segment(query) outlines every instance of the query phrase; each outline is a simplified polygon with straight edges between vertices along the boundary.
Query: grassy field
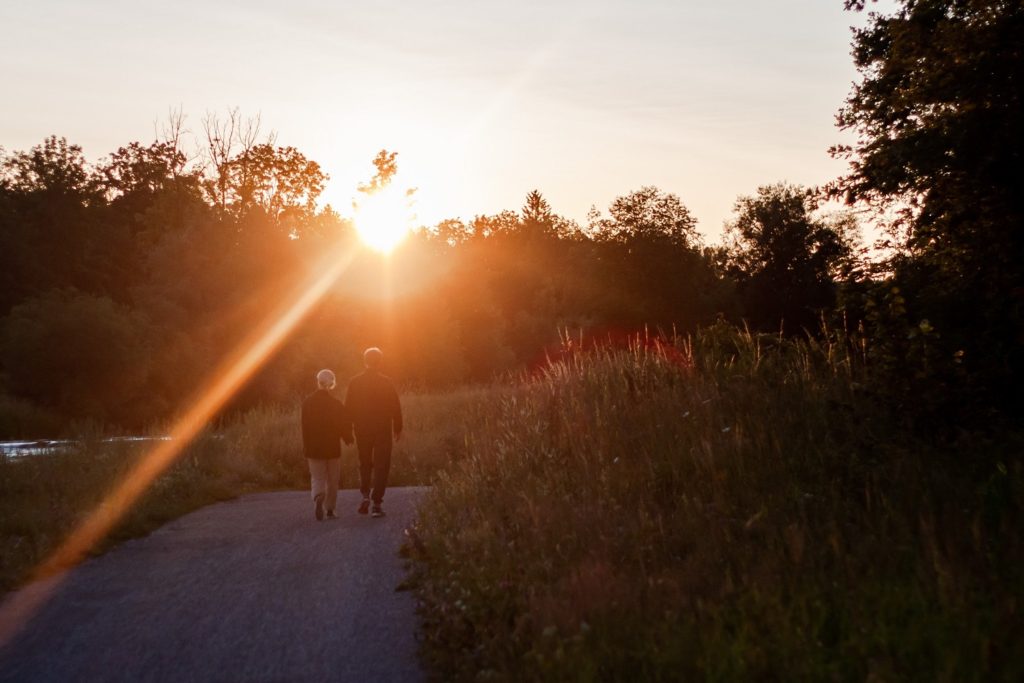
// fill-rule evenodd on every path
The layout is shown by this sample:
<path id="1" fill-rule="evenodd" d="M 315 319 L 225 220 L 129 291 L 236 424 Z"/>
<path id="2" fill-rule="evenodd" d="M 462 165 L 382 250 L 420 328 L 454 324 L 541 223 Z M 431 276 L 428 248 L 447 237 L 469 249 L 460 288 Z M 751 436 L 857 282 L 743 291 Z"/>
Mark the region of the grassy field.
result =
<path id="1" fill-rule="evenodd" d="M 395 451 L 392 484 L 433 484 L 406 549 L 423 619 L 422 652 L 436 680 L 562 681 L 674 680 L 1019 680 L 1024 678 L 1022 511 L 1022 435 L 971 436 L 938 424 L 954 440 L 945 446 L 905 435 L 900 418 L 864 388 L 848 344 L 786 342 L 722 327 L 666 345 L 640 339 L 630 348 L 571 355 L 517 384 L 402 396 L 408 429 Z M 197 440 L 153 487 L 107 542 L 136 536 L 197 507 L 252 491 L 305 488 L 308 475 L 300 451 L 297 408 L 257 409 Z M 11 588 L 51 551 L 142 454 L 140 445 L 84 439 L 75 452 L 0 462 L 0 586 Z M 354 450 L 346 448 L 342 485 L 358 483 Z"/>
<path id="2" fill-rule="evenodd" d="M 422 511 L 410 551 L 425 622 L 423 652 L 436 680 L 666 681 L 689 680 L 1021 680 L 1024 676 L 1021 527 L 1022 482 L 1020 434 L 993 439 L 964 436 L 944 450 L 901 435 L 898 418 L 862 389 L 846 345 L 790 343 L 719 327 L 668 346 L 638 342 L 633 348 L 580 355 L 564 360 L 510 394 L 479 406 L 460 459 L 441 473 Z"/>
<path id="3" fill-rule="evenodd" d="M 168 472 L 161 476 L 97 552 L 123 539 L 145 534 L 167 521 L 202 506 L 253 491 L 306 488 L 309 476 L 301 451 L 297 406 L 289 408 L 271 407 L 253 410 L 215 432 L 208 432 L 195 441 Z M 0 460 L 0 592 L 20 583 L 103 498 L 150 446 L 129 442 L 109 443 L 85 434 L 74 449 L 59 454 Z M 495 393 L 484 389 L 465 389 L 434 396 L 410 394 L 403 397 L 407 435 L 393 451 L 392 485 L 431 484 L 439 468 L 465 450 L 465 424 L 459 416 L 472 417 L 483 396 Z M 357 459 L 353 447 L 344 448 L 342 487 L 358 487 Z"/>

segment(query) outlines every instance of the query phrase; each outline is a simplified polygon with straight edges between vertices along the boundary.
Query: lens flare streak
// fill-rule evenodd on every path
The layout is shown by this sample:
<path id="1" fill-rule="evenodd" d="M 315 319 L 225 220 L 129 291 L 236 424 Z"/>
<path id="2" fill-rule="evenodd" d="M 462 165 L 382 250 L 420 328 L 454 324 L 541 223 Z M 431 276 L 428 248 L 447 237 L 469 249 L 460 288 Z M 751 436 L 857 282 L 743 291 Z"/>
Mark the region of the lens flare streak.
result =
<path id="1" fill-rule="evenodd" d="M 49 581 L 40 581 L 12 594 L 0 607 L 0 646 L 6 644 L 60 586 L 63 576 L 106 536 L 157 477 L 171 465 L 211 419 L 283 342 L 301 319 L 316 305 L 354 258 L 356 249 L 340 247 L 332 250 L 310 278 L 285 299 L 286 303 L 266 319 L 222 364 L 171 430 L 169 440 L 162 441 L 143 457 L 51 556 L 34 571 L 33 579 L 52 577 Z"/>

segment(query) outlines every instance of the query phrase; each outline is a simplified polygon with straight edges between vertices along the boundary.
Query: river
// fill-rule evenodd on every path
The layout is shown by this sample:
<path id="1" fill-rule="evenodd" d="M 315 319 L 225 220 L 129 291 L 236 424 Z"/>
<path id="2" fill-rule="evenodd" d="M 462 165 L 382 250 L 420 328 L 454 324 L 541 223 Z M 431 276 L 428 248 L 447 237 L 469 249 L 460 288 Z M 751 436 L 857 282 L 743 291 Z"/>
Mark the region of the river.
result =
<path id="1" fill-rule="evenodd" d="M 22 440 L 0 441 L 0 456 L 7 458 L 18 458 L 34 456 L 50 455 L 70 450 L 78 446 L 81 442 L 77 440 L 67 439 L 51 440 L 44 439 L 40 440 Z M 170 440 L 169 436 L 120 436 L 100 439 L 100 443 L 143 443 Z"/>

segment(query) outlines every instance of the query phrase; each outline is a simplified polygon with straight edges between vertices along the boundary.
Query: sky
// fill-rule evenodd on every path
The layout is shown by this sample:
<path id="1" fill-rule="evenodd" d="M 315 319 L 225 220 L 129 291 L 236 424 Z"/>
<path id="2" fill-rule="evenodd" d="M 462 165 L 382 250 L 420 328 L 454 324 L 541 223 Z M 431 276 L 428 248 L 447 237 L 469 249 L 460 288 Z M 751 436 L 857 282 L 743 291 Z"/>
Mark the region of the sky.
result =
<path id="1" fill-rule="evenodd" d="M 0 145 L 9 152 L 28 149 L 50 134 L 67 137 L 93 161 L 132 141 L 150 142 L 170 109 L 182 109 L 190 132 L 201 133 L 203 116 L 237 107 L 243 116 L 260 116 L 263 130 L 318 162 L 331 177 L 323 198 L 347 216 L 356 185 L 372 176 L 371 160 L 380 148 L 398 152 L 399 183 L 416 189 L 418 223 L 519 209 L 528 191 L 541 190 L 556 212 L 583 223 L 591 205 L 603 210 L 617 197 L 649 184 L 679 195 L 710 242 L 717 240 L 738 196 L 753 194 L 758 186 L 782 181 L 817 186 L 843 173 L 846 163 L 829 157 L 827 147 L 852 137 L 836 128 L 834 118 L 856 78 L 850 55 L 850 26 L 863 24 L 864 16 L 843 11 L 841 0 L 591 0 L 587 1 L 397 0 L 352 1 L 186 0 L 170 3 L 145 0 L 34 0 L 0 5 L 0 75 L 4 100 L 0 108 Z"/>

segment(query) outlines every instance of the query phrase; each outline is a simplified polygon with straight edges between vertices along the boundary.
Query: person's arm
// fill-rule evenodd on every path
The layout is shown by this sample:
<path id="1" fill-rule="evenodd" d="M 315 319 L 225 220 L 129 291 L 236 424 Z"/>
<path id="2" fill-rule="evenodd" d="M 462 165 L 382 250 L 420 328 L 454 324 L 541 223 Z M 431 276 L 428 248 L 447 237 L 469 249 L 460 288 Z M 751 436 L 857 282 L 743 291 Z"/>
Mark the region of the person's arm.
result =
<path id="1" fill-rule="evenodd" d="M 354 441 L 352 431 L 352 424 L 349 411 L 343 403 L 339 402 L 339 408 L 337 418 L 339 422 L 341 440 L 347 445 L 351 445 Z"/>
<path id="2" fill-rule="evenodd" d="M 353 377 L 346 388 L 344 403 L 345 417 L 345 423 L 350 434 L 354 429 L 355 417 L 359 399 L 359 391 L 357 379 Z"/>
<path id="3" fill-rule="evenodd" d="M 403 428 L 403 420 L 400 400 L 397 391 L 392 387 L 393 400 L 392 401 L 392 418 L 395 440 L 400 440 Z"/>
<path id="4" fill-rule="evenodd" d="M 302 439 L 303 455 L 308 454 L 312 435 L 312 428 L 310 415 L 304 402 L 301 408 L 301 427 Z"/>

